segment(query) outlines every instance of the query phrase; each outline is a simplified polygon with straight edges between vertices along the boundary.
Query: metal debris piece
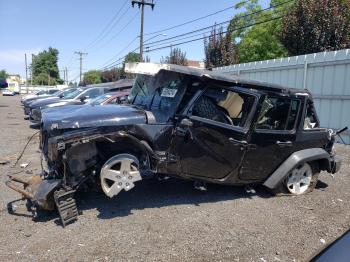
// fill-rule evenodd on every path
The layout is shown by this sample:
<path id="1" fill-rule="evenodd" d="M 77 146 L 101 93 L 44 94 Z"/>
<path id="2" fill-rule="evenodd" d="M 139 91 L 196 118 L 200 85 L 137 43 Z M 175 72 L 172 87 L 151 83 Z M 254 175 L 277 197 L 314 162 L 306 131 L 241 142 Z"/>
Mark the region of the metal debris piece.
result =
<path id="1" fill-rule="evenodd" d="M 55 201 L 61 220 L 63 227 L 64 227 L 69 223 L 74 221 L 77 220 L 78 216 L 78 212 L 75 200 L 73 196 L 75 192 L 75 190 L 69 190 L 67 191 L 63 189 L 54 192 L 54 197 Z"/>
<path id="2" fill-rule="evenodd" d="M 29 164 L 30 163 L 23 163 L 19 166 L 22 168 L 26 168 Z"/>

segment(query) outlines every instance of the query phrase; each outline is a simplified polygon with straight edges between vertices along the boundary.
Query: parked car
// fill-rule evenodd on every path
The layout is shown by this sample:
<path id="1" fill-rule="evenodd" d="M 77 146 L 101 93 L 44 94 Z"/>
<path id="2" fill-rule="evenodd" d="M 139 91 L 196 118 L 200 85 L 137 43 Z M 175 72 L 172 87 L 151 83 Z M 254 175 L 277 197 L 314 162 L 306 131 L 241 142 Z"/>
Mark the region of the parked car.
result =
<path id="1" fill-rule="evenodd" d="M 82 105 L 88 103 L 97 97 L 105 93 L 110 91 L 110 87 L 91 87 L 89 88 L 79 88 L 73 93 L 69 95 L 64 97 L 64 99 L 55 99 L 57 100 L 52 99 L 48 101 L 39 101 L 30 104 L 29 109 L 30 115 L 30 119 L 33 124 L 39 124 L 41 120 L 41 110 L 48 108 L 54 108 L 66 106 L 71 105 Z"/>
<path id="2" fill-rule="evenodd" d="M 35 103 L 47 103 L 50 101 L 56 101 L 64 98 L 65 97 L 69 96 L 77 90 L 79 88 L 69 88 L 65 89 L 58 91 L 51 95 L 47 95 L 40 97 L 31 98 L 26 100 L 25 99 L 23 103 L 24 109 L 24 114 L 26 115 L 30 115 L 31 105 Z"/>
<path id="3" fill-rule="evenodd" d="M 24 101 L 28 99 L 39 97 L 49 96 L 54 94 L 55 93 L 59 91 L 60 90 L 53 88 L 49 88 L 51 89 L 39 90 L 34 92 L 30 94 L 25 95 L 21 97 L 21 103 L 23 104 Z"/>
<path id="4" fill-rule="evenodd" d="M 127 103 L 127 98 L 130 92 L 121 91 L 116 92 L 109 92 L 89 101 L 87 104 L 81 103 L 75 103 L 66 105 L 56 106 L 51 107 L 51 105 L 45 108 L 37 109 L 33 109 L 31 115 L 31 122 L 35 124 L 39 124 L 41 120 L 43 114 L 50 114 L 51 118 L 53 115 L 59 119 L 65 116 L 69 113 L 70 115 L 73 111 L 76 112 L 80 111 L 80 114 L 84 114 L 87 110 L 87 106 L 111 105 L 114 104 L 122 104 Z"/>
<path id="5" fill-rule="evenodd" d="M 130 90 L 124 90 L 126 91 L 122 91 L 110 92 L 100 96 L 90 101 L 88 104 L 93 105 L 98 105 L 117 104 L 124 104 L 128 102 L 128 97 L 130 93 Z"/>
<path id="6" fill-rule="evenodd" d="M 296 195 L 306 194 L 314 189 L 320 172 L 324 170 L 333 174 L 339 171 L 341 161 L 333 153 L 334 137 L 338 132 L 321 127 L 313 103 L 312 95 L 306 90 L 302 89 L 287 88 L 277 85 L 248 80 L 215 72 L 174 65 L 160 65 L 148 63 L 126 64 L 125 72 L 137 74 L 129 97 L 130 105 L 99 106 L 85 108 L 84 113 L 78 110 L 60 115 L 43 114 L 41 129 L 41 148 L 49 170 L 42 178 L 34 176 L 36 188 L 29 190 L 31 183 L 27 182 L 26 191 L 18 187 L 10 181 L 6 184 L 24 195 L 39 207 L 52 210 L 56 208 L 60 214 L 63 225 L 77 218 L 77 208 L 73 194 L 83 185 L 97 183 L 109 198 L 119 194 L 122 190 L 129 191 L 141 180 L 152 175 L 167 175 L 191 180 L 203 185 L 208 182 L 226 185 L 262 184 L 276 193 Z"/>
<path id="7" fill-rule="evenodd" d="M 1 93 L 2 93 L 3 96 L 14 96 L 15 94 L 15 92 L 10 90 L 11 89 L 2 89 Z"/>

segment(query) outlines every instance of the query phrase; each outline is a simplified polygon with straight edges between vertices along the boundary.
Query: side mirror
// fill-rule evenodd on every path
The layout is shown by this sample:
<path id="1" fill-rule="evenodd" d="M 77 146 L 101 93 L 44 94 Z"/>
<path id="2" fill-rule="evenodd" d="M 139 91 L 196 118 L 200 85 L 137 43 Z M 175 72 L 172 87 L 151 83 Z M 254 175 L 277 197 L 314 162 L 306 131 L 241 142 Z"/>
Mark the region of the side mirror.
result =
<path id="1" fill-rule="evenodd" d="M 60 93 L 59 98 L 63 98 L 64 96 L 65 95 L 61 94 Z"/>
<path id="2" fill-rule="evenodd" d="M 186 127 L 191 127 L 193 126 L 193 122 L 189 119 L 187 118 L 185 118 L 181 120 L 180 125 Z"/>
<path id="3" fill-rule="evenodd" d="M 82 96 L 81 98 L 80 96 L 80 101 L 83 102 L 89 98 L 88 96 Z"/>

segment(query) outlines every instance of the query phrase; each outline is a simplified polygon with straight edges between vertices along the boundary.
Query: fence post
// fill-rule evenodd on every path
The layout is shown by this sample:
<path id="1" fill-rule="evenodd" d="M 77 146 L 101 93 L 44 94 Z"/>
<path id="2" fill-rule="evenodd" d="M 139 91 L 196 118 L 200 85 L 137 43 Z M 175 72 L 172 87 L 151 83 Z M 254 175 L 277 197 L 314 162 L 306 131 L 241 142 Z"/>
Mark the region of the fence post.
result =
<path id="1" fill-rule="evenodd" d="M 303 81 L 303 89 L 306 89 L 307 79 L 307 71 L 308 65 L 307 61 L 304 62 L 304 66 Z"/>

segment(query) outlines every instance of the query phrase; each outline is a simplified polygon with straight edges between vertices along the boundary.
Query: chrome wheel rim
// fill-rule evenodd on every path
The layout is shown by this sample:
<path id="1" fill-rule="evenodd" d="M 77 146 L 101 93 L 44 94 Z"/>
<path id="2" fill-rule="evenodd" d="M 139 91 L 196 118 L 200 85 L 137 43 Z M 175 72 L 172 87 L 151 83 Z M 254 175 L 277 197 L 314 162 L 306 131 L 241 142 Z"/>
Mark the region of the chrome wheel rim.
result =
<path id="1" fill-rule="evenodd" d="M 311 183 L 312 177 L 312 170 L 311 166 L 307 163 L 304 163 L 304 164 L 292 170 L 292 171 L 288 176 L 286 181 L 286 185 L 288 190 L 291 194 L 299 195 L 305 193 L 308 189 Z"/>
<path id="2" fill-rule="evenodd" d="M 135 186 L 133 183 L 142 179 L 138 168 L 139 164 L 137 160 L 133 156 L 129 155 L 118 155 L 108 160 L 104 165 L 101 170 L 100 176 L 102 189 L 107 196 L 112 197 L 120 193 L 123 188 L 127 191 L 131 189 Z"/>

